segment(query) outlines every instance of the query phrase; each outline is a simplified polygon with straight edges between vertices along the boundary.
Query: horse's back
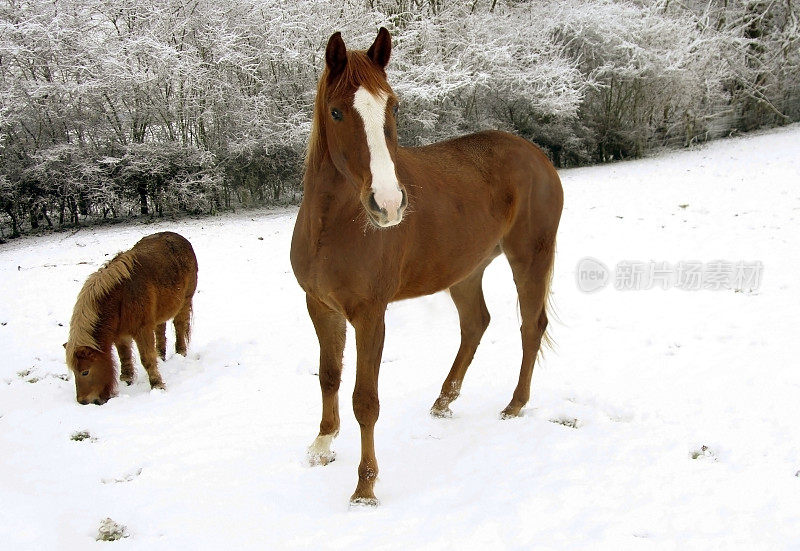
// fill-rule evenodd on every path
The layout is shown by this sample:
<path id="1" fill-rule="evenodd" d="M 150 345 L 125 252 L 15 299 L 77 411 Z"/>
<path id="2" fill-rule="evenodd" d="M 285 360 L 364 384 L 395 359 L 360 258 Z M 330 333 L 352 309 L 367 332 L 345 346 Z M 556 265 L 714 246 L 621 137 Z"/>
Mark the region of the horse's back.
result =
<path id="1" fill-rule="evenodd" d="M 198 268 L 197 261 L 193 248 L 188 240 L 179 234 L 172 232 L 161 232 L 143 237 L 131 250 L 135 253 L 136 263 L 144 269 L 135 270 L 145 276 L 151 276 L 158 282 L 169 285 L 173 282 L 196 276 Z"/>
<path id="2" fill-rule="evenodd" d="M 538 227 L 557 228 L 563 204 L 563 191 L 557 171 L 539 147 L 525 139 L 510 133 L 496 130 L 487 130 L 420 147 L 408 148 L 404 157 L 412 159 L 409 164 L 426 168 L 417 170 L 411 177 L 422 181 L 423 186 L 433 187 L 437 194 L 452 194 L 469 199 L 475 209 L 482 202 L 489 205 L 495 214 L 504 218 L 509 229 L 517 221 L 529 218 L 536 218 Z"/>

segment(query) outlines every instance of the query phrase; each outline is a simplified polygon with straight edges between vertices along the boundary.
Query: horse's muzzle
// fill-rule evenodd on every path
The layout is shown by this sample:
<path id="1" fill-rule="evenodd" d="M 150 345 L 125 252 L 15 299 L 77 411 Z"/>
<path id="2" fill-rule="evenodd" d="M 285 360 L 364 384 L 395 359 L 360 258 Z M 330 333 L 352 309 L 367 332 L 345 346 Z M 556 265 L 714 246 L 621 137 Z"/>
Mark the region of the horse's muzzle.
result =
<path id="1" fill-rule="evenodd" d="M 399 203 L 395 201 L 385 201 L 381 206 L 377 203 L 374 192 L 370 193 L 368 202 L 365 206 L 370 222 L 377 227 L 384 228 L 390 227 L 398 224 L 402 221 L 404 212 L 407 206 L 408 202 L 406 191 L 401 188 L 400 191 L 401 195 L 401 199 Z"/>

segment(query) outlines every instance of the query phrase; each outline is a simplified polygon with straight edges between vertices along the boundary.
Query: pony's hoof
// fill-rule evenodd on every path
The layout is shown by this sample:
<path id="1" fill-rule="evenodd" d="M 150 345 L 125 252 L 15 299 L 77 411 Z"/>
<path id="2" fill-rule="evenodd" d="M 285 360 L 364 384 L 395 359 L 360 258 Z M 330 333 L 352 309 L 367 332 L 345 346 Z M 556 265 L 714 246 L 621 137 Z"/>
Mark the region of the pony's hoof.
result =
<path id="1" fill-rule="evenodd" d="M 350 508 L 374 508 L 381 504 L 378 499 L 374 496 L 370 497 L 358 497 L 354 495 L 350 500 Z"/>
<path id="2" fill-rule="evenodd" d="M 133 379 L 132 377 L 130 378 L 121 378 L 120 380 L 128 386 L 131 386 L 133 383 Z"/>
<path id="3" fill-rule="evenodd" d="M 166 391 L 166 387 L 164 383 L 159 381 L 155 383 L 151 382 L 151 390 L 157 390 Z"/>
<path id="4" fill-rule="evenodd" d="M 433 417 L 443 419 L 448 419 L 453 417 L 453 412 L 448 406 L 443 409 L 438 408 L 434 407 L 430 411 L 430 415 Z"/>

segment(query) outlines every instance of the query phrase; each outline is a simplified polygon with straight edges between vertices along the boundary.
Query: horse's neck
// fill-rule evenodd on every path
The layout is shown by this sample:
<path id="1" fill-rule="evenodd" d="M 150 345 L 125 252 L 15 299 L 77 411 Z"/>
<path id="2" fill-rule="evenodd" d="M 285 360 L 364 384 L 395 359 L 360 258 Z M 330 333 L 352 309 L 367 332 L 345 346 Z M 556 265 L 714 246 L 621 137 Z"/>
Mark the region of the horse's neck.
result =
<path id="1" fill-rule="evenodd" d="M 304 179 L 304 192 L 303 201 L 310 216 L 317 217 L 333 216 L 340 214 L 346 217 L 355 212 L 359 204 L 359 199 L 353 187 L 335 167 L 327 154 L 322 160 L 313 164 L 309 163 Z"/>

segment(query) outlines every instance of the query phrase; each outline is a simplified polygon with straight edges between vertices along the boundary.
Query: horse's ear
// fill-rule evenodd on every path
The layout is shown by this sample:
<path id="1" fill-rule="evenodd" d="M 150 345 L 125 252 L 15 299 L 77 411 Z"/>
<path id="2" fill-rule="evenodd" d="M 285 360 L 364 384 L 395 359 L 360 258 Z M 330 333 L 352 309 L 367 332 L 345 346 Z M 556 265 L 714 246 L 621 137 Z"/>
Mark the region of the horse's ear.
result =
<path id="1" fill-rule="evenodd" d="M 67 348 L 67 344 L 65 341 L 62 345 L 65 350 Z"/>
<path id="2" fill-rule="evenodd" d="M 328 78 L 332 79 L 340 75 L 344 70 L 347 64 L 347 56 L 346 47 L 340 32 L 335 32 L 330 38 L 327 45 L 325 56 L 326 62 L 329 72 Z"/>
<path id="3" fill-rule="evenodd" d="M 384 27 L 381 27 L 375 40 L 367 52 L 367 56 L 377 65 L 382 69 L 385 69 L 389 61 L 391 53 L 391 37 L 388 30 Z"/>

